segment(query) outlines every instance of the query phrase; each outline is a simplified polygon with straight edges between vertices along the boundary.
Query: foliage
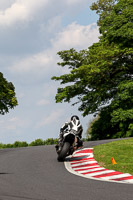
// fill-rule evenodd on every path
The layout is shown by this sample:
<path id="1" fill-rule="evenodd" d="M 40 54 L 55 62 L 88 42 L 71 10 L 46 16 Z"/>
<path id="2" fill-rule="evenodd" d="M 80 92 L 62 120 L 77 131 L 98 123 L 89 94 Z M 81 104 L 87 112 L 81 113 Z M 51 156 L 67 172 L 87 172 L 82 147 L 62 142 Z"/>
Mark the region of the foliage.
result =
<path id="1" fill-rule="evenodd" d="M 111 118 L 110 114 L 112 110 L 111 110 L 110 106 L 106 106 L 108 107 L 104 107 L 99 114 L 99 116 L 98 120 L 97 120 L 93 123 L 91 127 L 90 134 L 91 140 L 95 140 L 108 139 L 117 137 L 116 134 L 117 133 L 119 129 L 118 124 L 117 124 L 112 127 L 112 126 L 111 122 L 110 124 Z"/>
<path id="2" fill-rule="evenodd" d="M 118 89 L 117 95 L 114 99 L 111 104 L 113 110 L 111 113 L 111 122 L 112 126 L 119 125 L 119 131 L 117 134 L 121 135 L 123 137 L 128 137 L 133 136 L 133 100 L 133 81 L 124 81 L 119 84 Z"/>
<path id="3" fill-rule="evenodd" d="M 11 109 L 15 107 L 17 104 L 18 106 L 17 100 L 15 94 L 15 90 L 14 85 L 10 82 L 9 82 L 4 78 L 2 73 L 0 71 L 0 114 L 4 115 L 5 113 L 9 112 L 9 109 Z"/>
<path id="4" fill-rule="evenodd" d="M 10 146 L 14 148 L 23 147 L 27 147 L 28 145 L 28 143 L 24 141 L 23 142 L 19 141 L 16 141 L 16 143 L 15 141 L 13 145 Z M 7 146 L 10 147 L 9 143 Z"/>
<path id="5" fill-rule="evenodd" d="M 41 139 L 36 139 L 36 140 L 30 143 L 29 146 L 37 146 L 44 145 L 44 141 Z"/>
<path id="6" fill-rule="evenodd" d="M 60 81 L 61 85 L 66 85 L 63 87 L 57 89 L 56 102 L 70 102 L 75 97 L 77 97 L 77 101 L 73 105 L 79 103 L 79 110 L 83 112 L 83 116 L 94 113 L 99 113 L 100 119 L 96 121 L 92 127 L 92 138 L 98 139 L 129 136 L 133 136 L 133 127 L 132 123 L 133 115 L 133 93 L 132 89 L 133 83 L 133 16 L 133 0 L 99 0 L 98 2 L 93 4 L 91 8 L 99 14 L 99 19 L 98 23 L 100 32 L 101 34 L 99 42 L 94 44 L 86 50 L 82 50 L 78 52 L 74 49 L 58 52 L 58 54 L 63 61 L 57 64 L 62 67 L 69 67 L 70 73 L 57 77 L 55 76 L 51 78 L 54 80 Z"/>
<path id="7" fill-rule="evenodd" d="M 81 103 L 79 110 L 82 111 L 84 116 L 95 112 L 101 110 L 101 106 L 106 104 L 116 95 L 117 91 L 117 87 L 120 82 L 126 79 L 128 80 L 132 79 L 132 68 L 130 64 L 129 66 L 130 59 L 129 55 L 132 56 L 132 52 L 126 49 L 120 51 L 119 47 L 113 44 L 111 45 L 104 41 L 100 41 L 100 42 L 92 45 L 89 49 L 89 53 L 84 51 L 80 51 L 79 54 L 80 56 L 82 53 L 83 61 L 81 62 L 81 66 L 79 66 L 79 62 L 75 59 L 75 54 L 78 55 L 78 53 L 73 49 L 67 52 L 66 56 L 66 52 L 59 52 L 64 61 L 64 62 L 59 64 L 63 66 L 68 64 L 68 60 L 66 63 L 65 60 L 69 57 L 70 61 L 69 61 L 69 68 L 72 69 L 70 74 L 66 74 L 59 77 L 54 77 L 51 79 L 57 80 L 61 80 L 61 84 L 71 83 L 73 82 L 74 84 L 66 86 L 65 88 L 58 88 L 58 92 L 56 96 L 56 102 L 62 102 L 63 100 L 66 102 L 70 102 L 70 98 L 71 99 L 77 96 L 79 100 L 75 103 Z"/>
<path id="8" fill-rule="evenodd" d="M 4 144 L 0 143 L 0 149 L 7 148 L 16 148 L 23 147 L 34 146 L 49 145 L 57 144 L 58 139 L 48 138 L 47 140 L 37 139 L 34 141 L 33 141 L 29 144 L 25 141 L 16 141 L 12 144 Z"/>
<path id="9" fill-rule="evenodd" d="M 129 137 L 133 136 L 133 107 L 132 109 L 133 101 L 133 97 L 132 99 L 133 93 L 133 82 L 131 81 L 123 81 L 125 82 L 121 82 L 118 87 L 117 94 L 114 98 L 110 105 L 104 108 L 102 108 L 102 110 L 99 115 L 100 118 L 92 124 L 90 133 L 91 137 L 92 140 L 99 139 L 119 138 L 124 137 Z"/>
<path id="10" fill-rule="evenodd" d="M 45 145 L 52 145 L 57 143 L 58 139 L 48 138 L 49 139 L 45 140 Z"/>
<path id="11" fill-rule="evenodd" d="M 101 26 L 103 22 L 103 21 L 106 17 L 110 15 L 110 14 L 113 10 L 114 6 L 118 1 L 119 0 L 100 0 L 98 1 L 93 3 L 91 7 L 90 6 L 91 10 L 96 10 L 96 13 L 99 14 L 99 19 L 97 23 L 98 23 L 98 26 Z"/>
<path id="12" fill-rule="evenodd" d="M 24 141 L 20 142 L 22 141 L 16 141 L 12 144 L 4 144 L 0 143 L 0 149 L 7 148 L 13 148 L 26 147 L 28 146 L 28 143 Z"/>
<path id="13" fill-rule="evenodd" d="M 13 147 L 17 148 L 12 144 L 3 144 L 3 147 L 1 148 L 15 148 Z M 17 145 L 17 147 L 18 147 L 18 146 Z"/>
<path id="14" fill-rule="evenodd" d="M 100 27 L 100 31 L 105 39 L 106 37 L 110 43 L 112 42 L 118 44 L 122 49 L 123 47 L 128 48 L 133 47 L 133 8 L 133 1 L 131 0 L 119 0 L 117 4 L 113 8 L 111 13 L 105 17 L 102 22 L 102 26 Z"/>
<path id="15" fill-rule="evenodd" d="M 0 149 L 4 148 L 4 144 L 0 143 Z"/>
<path id="16" fill-rule="evenodd" d="M 49 145 L 56 144 L 57 143 L 57 139 L 49 138 L 47 140 L 37 139 L 29 144 L 29 146 L 36 146 L 45 145 Z"/>
<path id="17" fill-rule="evenodd" d="M 86 134 L 87 140 L 92 140 L 92 135 L 91 137 L 92 132 L 92 128 L 94 123 L 99 119 L 99 115 L 96 116 L 96 117 L 89 121 L 91 122 L 88 123 L 88 127 L 87 130 L 85 134 Z"/>

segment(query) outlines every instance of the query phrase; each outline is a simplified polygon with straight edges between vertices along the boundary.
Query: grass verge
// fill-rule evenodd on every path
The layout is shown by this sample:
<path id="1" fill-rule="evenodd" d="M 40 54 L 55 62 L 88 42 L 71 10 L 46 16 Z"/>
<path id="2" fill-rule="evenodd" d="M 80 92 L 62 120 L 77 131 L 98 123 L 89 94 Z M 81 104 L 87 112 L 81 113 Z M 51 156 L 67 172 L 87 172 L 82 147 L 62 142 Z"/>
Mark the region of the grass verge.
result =
<path id="1" fill-rule="evenodd" d="M 131 138 L 129 139 L 116 141 L 106 144 L 99 145 L 94 147 L 94 157 L 96 161 L 97 161 L 99 165 L 104 167 L 107 169 L 109 169 L 125 173 L 129 173 L 133 175 L 133 138 Z M 112 165 L 112 158 L 114 158 L 117 164 Z"/>

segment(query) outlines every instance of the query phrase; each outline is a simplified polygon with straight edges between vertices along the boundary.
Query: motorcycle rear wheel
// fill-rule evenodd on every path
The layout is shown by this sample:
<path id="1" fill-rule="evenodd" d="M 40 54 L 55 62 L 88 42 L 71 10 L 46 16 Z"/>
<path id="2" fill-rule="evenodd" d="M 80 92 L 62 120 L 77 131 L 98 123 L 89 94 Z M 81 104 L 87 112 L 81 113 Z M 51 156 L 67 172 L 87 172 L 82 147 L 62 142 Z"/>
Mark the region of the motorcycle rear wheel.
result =
<path id="1" fill-rule="evenodd" d="M 68 151 L 69 153 L 70 143 L 66 142 L 65 142 L 61 151 L 58 156 L 57 160 L 59 161 L 63 161 L 67 155 Z"/>

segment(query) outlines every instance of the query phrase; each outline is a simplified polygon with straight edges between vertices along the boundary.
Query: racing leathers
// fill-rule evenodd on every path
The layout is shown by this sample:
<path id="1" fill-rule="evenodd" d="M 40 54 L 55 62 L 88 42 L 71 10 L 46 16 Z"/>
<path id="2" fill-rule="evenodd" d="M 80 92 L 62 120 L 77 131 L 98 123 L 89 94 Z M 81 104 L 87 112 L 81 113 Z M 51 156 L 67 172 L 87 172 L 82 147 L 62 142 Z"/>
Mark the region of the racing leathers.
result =
<path id="1" fill-rule="evenodd" d="M 74 125 L 73 121 L 69 121 L 71 122 L 67 122 L 61 127 L 58 141 L 60 142 L 58 143 L 62 142 L 63 137 L 64 133 L 71 130 L 72 128 L 73 130 Z M 77 134 L 76 135 L 78 140 L 77 147 L 79 147 L 83 146 L 83 141 L 81 140 L 82 136 L 83 128 L 81 124 L 79 123 L 77 126 Z"/>

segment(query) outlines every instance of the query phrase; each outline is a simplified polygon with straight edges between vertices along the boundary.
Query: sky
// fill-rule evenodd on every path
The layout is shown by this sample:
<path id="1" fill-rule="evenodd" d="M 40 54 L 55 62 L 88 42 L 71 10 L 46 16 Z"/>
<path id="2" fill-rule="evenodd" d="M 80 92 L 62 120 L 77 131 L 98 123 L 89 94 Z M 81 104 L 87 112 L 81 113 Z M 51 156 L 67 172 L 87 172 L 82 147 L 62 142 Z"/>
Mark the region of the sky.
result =
<path id="1" fill-rule="evenodd" d="M 60 128 L 65 122 L 69 120 L 72 115 L 78 115 L 83 126 L 83 136 L 84 138 L 88 125 L 94 116 L 90 115 L 83 117 L 81 112 L 78 111 L 78 105 L 74 106 L 71 106 L 72 103 L 55 103 L 55 97 L 57 89 L 61 84 L 57 81 L 51 80 L 51 76 L 59 76 L 68 72 L 68 68 L 62 68 L 56 64 L 61 61 L 57 53 L 59 51 L 74 48 L 78 51 L 84 49 L 86 49 L 94 43 L 98 41 L 99 33 L 97 25 L 98 17 L 95 12 L 90 10 L 90 6 L 95 0 L 23 0 L 0 0 L 0 71 L 8 81 L 14 83 L 17 99 L 19 105 L 4 115 L 0 115 L 0 143 L 13 143 L 16 141 L 26 141 L 29 143 L 39 138 L 45 140 L 49 138 L 57 138 L 59 133 Z"/>

